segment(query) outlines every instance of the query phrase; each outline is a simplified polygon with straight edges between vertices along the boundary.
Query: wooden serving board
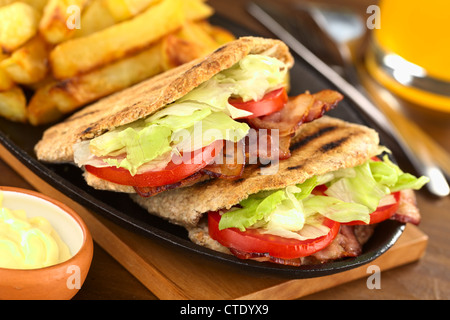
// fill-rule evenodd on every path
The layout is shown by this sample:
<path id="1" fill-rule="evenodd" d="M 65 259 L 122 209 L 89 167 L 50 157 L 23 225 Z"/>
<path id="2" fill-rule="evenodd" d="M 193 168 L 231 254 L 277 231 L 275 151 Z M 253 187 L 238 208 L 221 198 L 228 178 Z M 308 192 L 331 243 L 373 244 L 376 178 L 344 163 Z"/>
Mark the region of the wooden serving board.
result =
<path id="1" fill-rule="evenodd" d="M 191 299 L 195 300 L 218 299 L 224 300 L 233 299 L 296 299 L 361 278 L 368 277 L 367 265 L 340 273 L 323 277 L 292 280 L 276 276 L 246 271 L 235 266 L 184 251 L 177 247 L 133 233 L 90 211 L 51 186 L 36 175 L 0 144 L 0 157 L 33 186 L 39 191 L 56 199 L 73 208 L 83 218 L 91 232 L 95 242 L 99 245 L 120 263 L 157 297 L 165 300 L 169 299 L 178 300 Z M 424 254 L 429 237 L 416 227 L 412 225 L 408 225 L 400 238 L 394 246 L 384 254 L 370 264 L 376 265 L 383 271 L 418 260 Z"/>

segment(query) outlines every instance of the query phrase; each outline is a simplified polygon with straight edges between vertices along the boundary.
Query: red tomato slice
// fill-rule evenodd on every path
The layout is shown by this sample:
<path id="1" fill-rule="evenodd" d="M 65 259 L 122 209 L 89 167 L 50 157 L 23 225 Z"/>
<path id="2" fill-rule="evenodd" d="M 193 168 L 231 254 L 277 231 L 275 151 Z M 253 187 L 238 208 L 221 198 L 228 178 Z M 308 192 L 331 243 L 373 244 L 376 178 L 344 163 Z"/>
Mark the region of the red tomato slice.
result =
<path id="1" fill-rule="evenodd" d="M 340 223 L 324 218 L 324 225 L 330 228 L 329 234 L 318 238 L 302 241 L 295 239 L 260 233 L 257 229 L 248 229 L 243 232 L 236 228 L 230 228 L 219 230 L 219 222 L 221 217 L 218 212 L 208 212 L 209 232 L 210 236 L 226 247 L 235 249 L 251 253 L 266 253 L 273 257 L 284 259 L 293 259 L 310 255 L 319 251 L 328 246 L 338 234 L 340 227 Z"/>
<path id="2" fill-rule="evenodd" d="M 214 158 L 217 152 L 219 152 L 223 146 L 223 142 L 221 139 L 220 141 L 216 141 L 208 146 L 203 148 L 201 152 L 197 151 L 191 152 L 191 161 L 187 163 L 176 164 L 172 161 L 163 169 L 159 171 L 151 171 L 132 176 L 129 171 L 123 168 L 111 167 L 102 167 L 98 168 L 93 166 L 87 165 L 85 167 L 87 171 L 100 178 L 118 184 L 139 187 L 150 187 L 161 186 L 175 183 L 193 174 L 208 165 Z"/>
<path id="3" fill-rule="evenodd" d="M 243 102 L 242 99 L 230 99 L 229 103 L 235 107 L 242 110 L 248 111 L 253 113 L 252 115 L 242 118 L 254 118 L 266 115 L 273 113 L 282 109 L 288 100 L 288 96 L 285 88 L 281 88 L 268 93 L 260 100 L 256 101 L 252 100 L 252 101 Z"/>

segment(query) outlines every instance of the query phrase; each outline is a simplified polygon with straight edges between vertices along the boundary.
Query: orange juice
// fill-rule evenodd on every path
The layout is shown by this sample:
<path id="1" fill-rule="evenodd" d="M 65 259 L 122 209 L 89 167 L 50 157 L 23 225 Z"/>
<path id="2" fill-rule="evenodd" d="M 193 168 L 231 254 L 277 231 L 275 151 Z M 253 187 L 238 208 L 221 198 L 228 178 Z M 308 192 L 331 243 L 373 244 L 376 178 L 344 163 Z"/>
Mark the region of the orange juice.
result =
<path id="1" fill-rule="evenodd" d="M 425 69 L 429 75 L 443 79 L 450 80 L 450 0 L 380 0 L 381 28 L 375 30 L 375 36 L 377 41 L 384 50 L 393 52 L 407 60 Z"/>
<path id="2" fill-rule="evenodd" d="M 446 112 L 450 112 L 450 0 L 380 0 L 379 4 L 380 12 L 380 29 L 375 29 L 373 35 L 374 45 L 384 56 L 370 60 L 370 54 L 367 62 L 369 71 L 375 78 L 390 89 L 410 100 Z M 383 71 L 382 65 L 387 62 L 386 55 L 390 55 L 391 73 Z M 409 81 L 409 76 L 401 73 L 405 71 L 415 76 L 414 81 Z M 408 64 L 412 69 L 408 70 Z"/>

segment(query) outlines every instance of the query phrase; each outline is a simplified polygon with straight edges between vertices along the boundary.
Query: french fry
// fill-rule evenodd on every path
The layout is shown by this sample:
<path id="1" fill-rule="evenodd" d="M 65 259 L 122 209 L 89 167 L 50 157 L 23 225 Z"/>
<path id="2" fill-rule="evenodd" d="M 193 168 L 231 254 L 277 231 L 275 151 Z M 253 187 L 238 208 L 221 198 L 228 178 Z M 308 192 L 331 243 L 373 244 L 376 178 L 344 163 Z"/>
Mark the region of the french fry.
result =
<path id="1" fill-rule="evenodd" d="M 44 8 L 48 2 L 48 0 L 19 0 L 26 3 L 34 7 L 38 12 L 42 12 Z"/>
<path id="2" fill-rule="evenodd" d="M 0 0 L 0 7 L 2 7 L 10 4 L 16 1 L 14 0 Z"/>
<path id="3" fill-rule="evenodd" d="M 43 14 L 39 24 L 39 30 L 47 42 L 54 44 L 62 42 L 71 38 L 77 28 L 81 27 L 81 11 L 88 2 L 88 0 L 49 0 L 46 6 L 45 6 Z M 79 25 L 76 25 L 78 21 Z"/>
<path id="4" fill-rule="evenodd" d="M 0 92 L 2 91 L 6 91 L 12 89 L 15 84 L 14 82 L 9 75 L 1 66 L 1 62 L 9 57 L 7 56 L 9 55 L 3 54 L 0 51 Z"/>
<path id="5" fill-rule="evenodd" d="M 46 76 L 48 69 L 47 59 L 50 51 L 50 46 L 38 35 L 37 35 L 20 48 L 13 53 L 12 53 L 10 57 L 0 62 L 0 67 L 5 70 L 11 79 L 15 82 L 21 84 L 32 84 L 41 81 Z"/>
<path id="6" fill-rule="evenodd" d="M 164 0 L 158 4 L 149 8 L 141 14 L 131 19 L 115 25 L 85 37 L 72 39 L 57 45 L 50 54 L 50 62 L 53 72 L 55 78 L 60 80 L 70 78 L 88 72 L 124 57 L 147 47 L 165 35 L 177 29 L 182 25 L 184 18 L 181 4 L 181 0 Z"/>
<path id="7" fill-rule="evenodd" d="M 0 48 L 3 53 L 11 53 L 30 39 L 36 34 L 40 15 L 32 6 L 21 2 L 15 2 L 0 8 Z"/>
<path id="8" fill-rule="evenodd" d="M 83 26 L 75 31 L 74 37 L 83 37 L 104 29 L 122 21 L 129 19 L 135 16 L 152 5 L 159 3 L 162 0 L 96 0 L 87 5 L 82 14 L 81 20 Z"/>
<path id="9" fill-rule="evenodd" d="M 27 108 L 27 118 L 30 124 L 35 126 L 48 124 L 57 120 L 61 118 L 63 115 L 60 111 L 50 95 L 49 90 L 55 84 L 50 83 L 43 86 L 36 91 L 29 102 Z"/>
<path id="10" fill-rule="evenodd" d="M 23 2 L 35 8 L 38 12 L 42 12 L 42 11 L 46 4 L 48 0 L 0 0 L 0 7 L 2 7 L 10 4 L 14 2 L 19 2 L 17 1 Z"/>
<path id="11" fill-rule="evenodd" d="M 107 28 L 113 25 L 117 22 L 111 14 L 105 4 L 105 0 L 96 0 L 90 2 L 83 11 L 81 16 L 81 20 L 82 24 L 80 29 L 76 29 L 74 33 L 73 38 L 78 38 L 87 36 L 96 32 Z"/>
<path id="12" fill-rule="evenodd" d="M 200 21 L 196 23 L 198 24 L 197 25 L 205 30 L 205 32 L 209 34 L 214 40 L 217 44 L 222 45 L 234 40 L 235 40 L 235 36 L 229 31 L 228 30 L 218 26 L 212 25 L 207 21 Z"/>
<path id="13" fill-rule="evenodd" d="M 126 88 L 155 75 L 162 71 L 161 60 L 161 55 L 160 43 L 135 55 L 123 59 L 87 74 L 62 81 L 53 85 L 49 90 L 51 98 L 62 113 L 69 113 L 88 103 L 110 94 Z"/>
<path id="14" fill-rule="evenodd" d="M 8 74 L 4 69 L 0 67 L 0 92 L 9 90 L 13 88 L 15 84 L 14 82 Z"/>
<path id="15" fill-rule="evenodd" d="M 217 42 L 205 28 L 198 22 L 189 21 L 184 24 L 182 29 L 177 33 L 178 37 L 195 43 L 199 46 L 204 48 L 205 53 L 209 53 L 210 51 L 215 50 L 218 46 Z"/>
<path id="16" fill-rule="evenodd" d="M 167 70 L 201 57 L 213 51 L 223 44 L 223 43 L 217 41 L 214 34 L 215 29 L 211 28 L 209 24 L 203 21 L 197 22 L 188 21 L 184 23 L 183 28 L 178 32 L 167 36 L 163 39 L 162 46 L 163 57 L 162 61 L 164 70 Z M 229 39 L 234 39 L 233 35 L 229 34 L 228 33 Z"/>
<path id="17" fill-rule="evenodd" d="M 7 91 L 0 92 L 0 116 L 7 118 L 9 120 L 17 122 L 26 122 L 27 118 L 26 107 L 26 98 L 24 93 L 22 89 L 18 86 L 14 86 L 13 88 Z"/>
<path id="18" fill-rule="evenodd" d="M 183 10 L 185 13 L 186 20 L 191 21 L 195 21 L 202 20 L 206 19 L 211 16 L 214 12 L 213 8 L 206 4 L 204 0 L 184 0 L 183 3 Z"/>
<path id="19" fill-rule="evenodd" d="M 165 37 L 162 41 L 161 51 L 163 59 L 162 60 L 162 66 L 164 71 L 171 69 L 202 56 L 204 52 L 203 48 L 198 46 L 193 42 L 183 39 L 174 34 L 170 34 Z"/>
<path id="20" fill-rule="evenodd" d="M 162 0 L 105 0 L 105 4 L 111 14 L 117 22 L 126 20 L 138 14 L 152 5 L 159 3 Z"/>

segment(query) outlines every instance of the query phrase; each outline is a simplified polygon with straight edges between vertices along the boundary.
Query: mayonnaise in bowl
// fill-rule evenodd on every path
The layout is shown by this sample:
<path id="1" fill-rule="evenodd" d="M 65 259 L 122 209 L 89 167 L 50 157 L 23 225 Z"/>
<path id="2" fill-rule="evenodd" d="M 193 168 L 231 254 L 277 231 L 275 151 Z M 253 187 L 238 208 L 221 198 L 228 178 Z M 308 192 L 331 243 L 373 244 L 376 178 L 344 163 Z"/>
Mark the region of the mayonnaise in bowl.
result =
<path id="1" fill-rule="evenodd" d="M 19 209 L 14 210 L 3 206 L 3 194 L 0 190 L 0 268 L 19 269 L 32 269 L 43 268 L 63 262 L 71 258 L 70 250 L 46 218 L 38 216 L 31 217 L 27 217 L 27 211 Z"/>

